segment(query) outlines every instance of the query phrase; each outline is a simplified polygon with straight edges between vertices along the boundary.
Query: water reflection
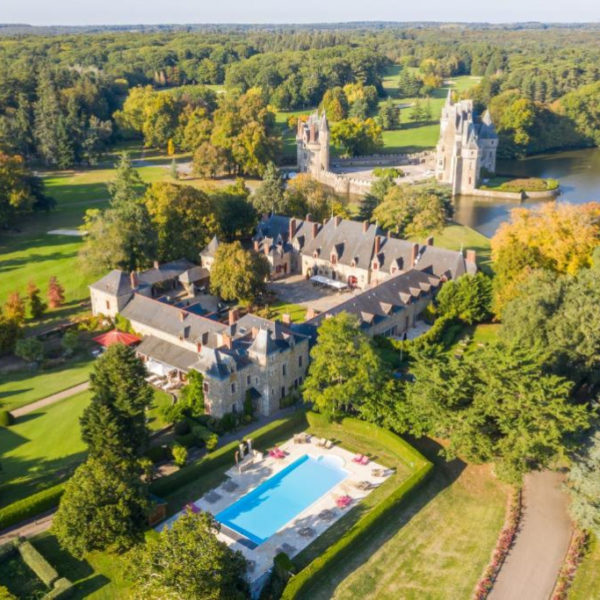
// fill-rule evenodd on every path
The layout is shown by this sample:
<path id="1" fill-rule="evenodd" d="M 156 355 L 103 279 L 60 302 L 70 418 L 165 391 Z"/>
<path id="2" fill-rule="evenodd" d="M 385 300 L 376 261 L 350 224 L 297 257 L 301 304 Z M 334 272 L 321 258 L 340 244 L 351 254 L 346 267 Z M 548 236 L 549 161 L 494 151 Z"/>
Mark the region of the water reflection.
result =
<path id="1" fill-rule="evenodd" d="M 533 177 L 554 178 L 560 180 L 562 192 L 557 201 L 577 204 L 592 201 L 600 201 L 600 149 L 590 149 L 569 151 L 532 157 L 519 161 L 498 161 L 498 173 L 504 173 L 522 177 Z M 470 226 L 487 236 L 492 236 L 500 224 L 509 219 L 510 210 L 518 206 L 531 207 L 539 205 L 540 201 L 526 202 L 494 201 L 471 196 L 460 196 L 455 203 L 455 221 Z"/>

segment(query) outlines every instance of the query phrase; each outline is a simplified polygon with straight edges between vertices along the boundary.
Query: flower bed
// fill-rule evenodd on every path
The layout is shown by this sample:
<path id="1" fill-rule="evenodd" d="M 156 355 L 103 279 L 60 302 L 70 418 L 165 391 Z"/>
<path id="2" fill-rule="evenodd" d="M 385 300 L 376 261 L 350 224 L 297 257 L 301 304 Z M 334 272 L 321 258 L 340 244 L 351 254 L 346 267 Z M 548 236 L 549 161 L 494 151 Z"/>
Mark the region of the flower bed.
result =
<path id="1" fill-rule="evenodd" d="M 477 585 L 473 596 L 474 600 L 485 600 L 489 594 L 512 545 L 520 523 L 522 508 L 522 495 L 519 488 L 510 499 L 504 526 L 499 537 L 490 562 L 486 568 Z"/>
<path id="2" fill-rule="evenodd" d="M 588 536 L 585 532 L 577 530 L 572 537 L 568 551 L 560 571 L 552 596 L 552 600 L 566 600 L 568 593 L 576 572 L 585 554 L 588 540 Z"/>

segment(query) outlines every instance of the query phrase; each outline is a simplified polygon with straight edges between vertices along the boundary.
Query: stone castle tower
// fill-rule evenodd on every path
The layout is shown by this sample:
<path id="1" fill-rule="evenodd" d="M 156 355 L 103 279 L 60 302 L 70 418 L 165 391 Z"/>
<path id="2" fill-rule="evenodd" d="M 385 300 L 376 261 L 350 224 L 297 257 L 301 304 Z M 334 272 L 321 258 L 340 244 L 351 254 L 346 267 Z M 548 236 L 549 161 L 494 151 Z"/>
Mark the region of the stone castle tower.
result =
<path id="1" fill-rule="evenodd" d="M 308 173 L 317 180 L 322 172 L 328 172 L 330 167 L 330 156 L 329 152 L 330 136 L 329 128 L 325 112 L 319 115 L 318 110 L 311 114 L 306 122 L 298 120 L 298 125 L 296 141 L 297 145 L 297 161 L 298 171 Z"/>
<path id="2" fill-rule="evenodd" d="M 491 173 L 495 173 L 498 138 L 488 110 L 485 112 L 480 123 L 476 122 L 474 118 L 472 100 L 464 100 L 454 103 L 449 89 L 447 100 L 442 110 L 440 125 L 440 136 L 436 149 L 436 177 L 439 182 L 451 184 L 453 195 L 466 194 L 473 191 L 480 183 L 482 168 Z"/>

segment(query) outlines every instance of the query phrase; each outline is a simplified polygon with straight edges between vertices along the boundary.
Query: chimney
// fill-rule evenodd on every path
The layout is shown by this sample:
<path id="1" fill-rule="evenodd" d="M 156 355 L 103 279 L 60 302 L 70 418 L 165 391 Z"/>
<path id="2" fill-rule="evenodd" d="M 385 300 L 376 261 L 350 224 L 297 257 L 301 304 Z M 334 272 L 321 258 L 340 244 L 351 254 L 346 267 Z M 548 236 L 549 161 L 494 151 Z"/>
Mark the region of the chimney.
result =
<path id="1" fill-rule="evenodd" d="M 228 319 L 229 325 L 234 325 L 232 324 L 236 323 L 239 318 L 239 310 L 237 309 L 230 309 L 228 313 Z"/>
<path id="2" fill-rule="evenodd" d="M 258 335 L 259 329 L 258 327 L 252 327 L 251 332 L 251 337 L 254 339 Z"/>
<path id="3" fill-rule="evenodd" d="M 296 221 L 293 217 L 289 220 L 288 241 L 289 242 L 291 242 L 295 235 L 296 231 Z"/>
<path id="4" fill-rule="evenodd" d="M 135 270 L 134 270 L 130 272 L 130 285 L 133 291 L 134 290 L 138 287 L 138 279 L 137 274 Z"/>
<path id="5" fill-rule="evenodd" d="M 282 323 L 286 325 L 291 325 L 291 318 L 290 314 L 286 313 L 283 313 L 281 316 Z"/>
<path id="6" fill-rule="evenodd" d="M 311 213 L 307 213 L 305 219 L 308 222 L 312 222 L 312 217 Z"/>
<path id="7" fill-rule="evenodd" d="M 186 316 L 186 315 L 185 311 L 181 310 L 179 312 L 179 321 L 182 322 L 183 322 Z"/>
<path id="8" fill-rule="evenodd" d="M 334 223 L 335 227 L 338 227 L 341 221 L 341 217 L 337 215 L 335 216 L 334 217 Z"/>
<path id="9" fill-rule="evenodd" d="M 368 231 L 369 225 L 370 225 L 368 220 L 364 220 L 366 221 L 363 221 L 363 225 L 362 229 L 363 233 L 366 233 Z"/>
<path id="10" fill-rule="evenodd" d="M 378 235 L 375 236 L 375 241 L 374 252 L 376 256 L 380 253 L 381 245 L 381 237 Z"/>
<path id="11" fill-rule="evenodd" d="M 154 262 L 153 260 L 153 265 L 154 269 L 158 269 L 160 268 L 160 264 L 159 261 L 155 260 Z"/>
<path id="12" fill-rule="evenodd" d="M 418 243 L 414 243 L 412 247 L 411 256 L 411 267 L 415 267 L 418 257 L 419 253 L 419 249 L 420 247 Z"/>
<path id="13" fill-rule="evenodd" d="M 260 242 L 258 240 L 254 240 L 254 250 L 255 252 L 259 252 L 260 248 Z"/>
<path id="14" fill-rule="evenodd" d="M 466 261 L 475 264 L 476 262 L 476 251 L 474 250 L 467 250 L 466 253 Z"/>
<path id="15" fill-rule="evenodd" d="M 200 353 L 202 349 L 202 344 L 199 342 L 198 341 L 196 345 L 197 347 L 197 352 Z"/>
<path id="16" fill-rule="evenodd" d="M 263 241 L 263 250 L 265 255 L 268 255 L 270 251 L 270 247 L 271 245 L 268 241 L 266 237 Z"/>
<path id="17" fill-rule="evenodd" d="M 222 333 L 222 339 L 223 345 L 229 349 L 233 348 L 232 347 L 232 340 L 231 336 L 225 333 Z"/>
<path id="18" fill-rule="evenodd" d="M 314 222 L 313 224 L 312 222 L 312 235 L 313 239 L 316 238 L 318 231 L 318 223 Z"/>
<path id="19" fill-rule="evenodd" d="M 307 321 L 312 319 L 316 317 L 317 315 L 317 313 L 314 308 L 310 307 L 307 310 L 306 314 L 306 318 L 305 318 Z"/>
<path id="20" fill-rule="evenodd" d="M 429 246 L 433 246 L 434 244 L 434 238 L 433 236 L 429 236 L 426 241 L 426 245 Z"/>

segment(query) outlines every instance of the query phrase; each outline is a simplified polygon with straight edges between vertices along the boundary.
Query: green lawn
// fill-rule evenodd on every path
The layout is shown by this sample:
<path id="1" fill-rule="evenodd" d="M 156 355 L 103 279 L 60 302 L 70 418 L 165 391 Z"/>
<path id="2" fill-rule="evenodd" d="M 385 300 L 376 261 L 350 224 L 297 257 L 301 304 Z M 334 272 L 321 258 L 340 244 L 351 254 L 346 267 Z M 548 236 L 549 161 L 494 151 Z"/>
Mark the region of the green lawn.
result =
<path id="1" fill-rule="evenodd" d="M 298 323 L 304 322 L 307 308 L 299 305 L 281 302 L 276 302 L 269 306 L 270 312 L 270 318 L 273 319 L 280 318 L 284 314 L 289 314 L 293 323 Z"/>
<path id="2" fill-rule="evenodd" d="M 93 365 L 94 359 L 90 357 L 89 359 L 80 359 L 75 362 L 69 362 L 64 365 L 45 371 L 17 371 L 0 376 L 0 408 L 10 410 L 36 401 L 74 386 L 86 381 Z"/>
<path id="3" fill-rule="evenodd" d="M 589 551 L 577 570 L 572 586 L 568 594 L 568 600 L 600 600 L 600 544 L 597 538 L 591 538 Z"/>
<path id="4" fill-rule="evenodd" d="M 437 448 L 430 452 L 416 447 L 437 463 L 432 478 L 403 504 L 392 518 L 375 532 L 369 542 L 357 549 L 353 559 L 340 564 L 327 582 L 323 582 L 310 590 L 310 600 L 327 599 L 355 599 L 450 600 L 469 598 L 491 554 L 504 521 L 508 489 L 493 476 L 489 467 L 466 466 L 459 461 L 444 464 L 437 456 Z"/>
<path id="5" fill-rule="evenodd" d="M 491 252 L 490 239 L 468 226 L 452 223 L 447 225 L 441 233 L 434 234 L 434 245 L 453 250 L 464 250 L 471 249 L 476 251 L 477 255 L 477 265 L 484 271 L 491 271 Z M 416 239 L 414 240 L 424 243 L 425 239 Z"/>
<path id="6" fill-rule="evenodd" d="M 80 437 L 79 419 L 91 397 L 91 393 L 86 391 L 19 418 L 10 428 L 0 428 L 0 450 L 2 470 L 0 474 L 0 506 L 8 504 L 58 482 L 59 479 L 68 475 L 71 469 L 83 459 L 85 447 Z M 165 426 L 158 408 L 169 402 L 169 395 L 160 391 L 155 391 L 155 404 L 149 412 L 149 426 L 153 431 Z"/>

